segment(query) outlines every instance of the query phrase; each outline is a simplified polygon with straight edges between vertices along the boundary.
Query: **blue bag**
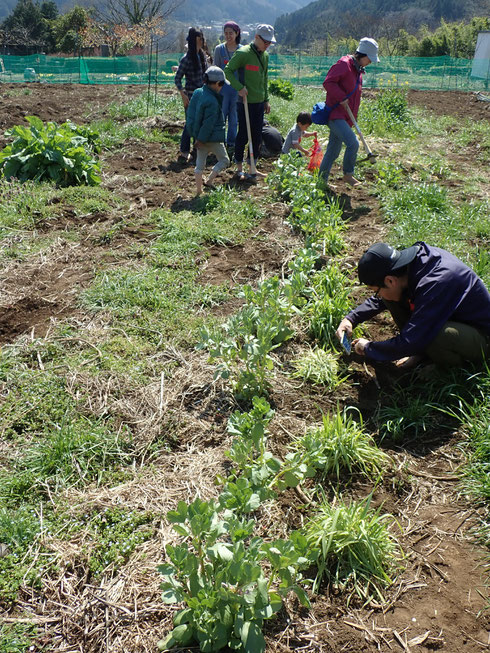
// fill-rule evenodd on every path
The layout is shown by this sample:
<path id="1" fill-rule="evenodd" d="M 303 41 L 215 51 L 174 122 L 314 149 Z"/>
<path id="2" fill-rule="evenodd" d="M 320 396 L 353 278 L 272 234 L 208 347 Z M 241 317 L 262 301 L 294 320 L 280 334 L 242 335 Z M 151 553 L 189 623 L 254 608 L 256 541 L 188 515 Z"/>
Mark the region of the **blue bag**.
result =
<path id="1" fill-rule="evenodd" d="M 336 107 L 330 107 L 324 102 L 320 102 L 315 104 L 312 110 L 311 114 L 312 122 L 315 124 L 324 125 L 328 124 L 329 119 L 331 111 Z"/>
<path id="2" fill-rule="evenodd" d="M 320 102 L 315 104 L 313 108 L 311 114 L 313 124 L 327 125 L 329 121 L 331 112 L 342 103 L 339 102 L 332 106 L 328 106 L 325 102 Z M 359 84 L 360 79 L 360 75 L 358 75 L 356 83 L 353 90 L 345 96 L 344 100 L 348 99 L 355 91 Z"/>

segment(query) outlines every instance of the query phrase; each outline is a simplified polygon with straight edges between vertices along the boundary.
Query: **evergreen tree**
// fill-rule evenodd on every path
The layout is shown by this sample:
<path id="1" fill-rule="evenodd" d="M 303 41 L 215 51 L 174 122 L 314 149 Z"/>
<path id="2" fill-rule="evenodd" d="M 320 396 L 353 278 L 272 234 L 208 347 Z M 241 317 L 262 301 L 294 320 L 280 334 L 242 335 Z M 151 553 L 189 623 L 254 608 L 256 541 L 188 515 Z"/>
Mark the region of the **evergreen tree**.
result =
<path id="1" fill-rule="evenodd" d="M 45 47 L 49 40 L 49 29 L 46 21 L 43 16 L 40 6 L 32 0 L 18 0 L 18 1 L 12 12 L 3 22 L 1 26 L 2 30 L 6 33 L 7 40 L 11 45 L 22 46 L 28 49 L 32 47 L 41 48 Z"/>

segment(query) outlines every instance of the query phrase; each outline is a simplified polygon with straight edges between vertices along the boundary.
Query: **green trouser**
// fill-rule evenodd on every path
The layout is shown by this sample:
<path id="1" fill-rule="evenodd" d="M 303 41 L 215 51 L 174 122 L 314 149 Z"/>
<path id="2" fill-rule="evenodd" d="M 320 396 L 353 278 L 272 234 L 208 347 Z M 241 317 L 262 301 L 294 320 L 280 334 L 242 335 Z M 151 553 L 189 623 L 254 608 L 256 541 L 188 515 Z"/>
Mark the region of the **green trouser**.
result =
<path id="1" fill-rule="evenodd" d="M 425 349 L 424 353 L 437 364 L 445 366 L 462 366 L 465 361 L 477 362 L 490 357 L 490 337 L 472 325 L 454 321 L 447 321 L 431 343 Z M 408 304 L 383 300 L 387 308 L 390 312 L 397 326 L 401 330 L 409 319 L 411 314 Z"/>

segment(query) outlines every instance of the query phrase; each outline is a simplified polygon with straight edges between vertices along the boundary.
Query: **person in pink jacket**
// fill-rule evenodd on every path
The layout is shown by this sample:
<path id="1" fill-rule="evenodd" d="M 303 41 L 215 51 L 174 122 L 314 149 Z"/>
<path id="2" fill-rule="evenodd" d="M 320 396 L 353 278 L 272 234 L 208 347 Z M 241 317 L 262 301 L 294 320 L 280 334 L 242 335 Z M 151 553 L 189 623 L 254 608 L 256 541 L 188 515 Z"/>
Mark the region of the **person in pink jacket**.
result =
<path id="1" fill-rule="evenodd" d="M 354 176 L 354 171 L 359 145 L 357 137 L 351 128 L 352 123 L 344 107 L 349 106 L 355 118 L 357 118 L 362 89 L 362 74 L 366 66 L 374 62 L 379 62 L 378 53 L 378 44 L 374 39 L 366 37 L 361 39 L 355 54 L 342 57 L 329 70 L 323 85 L 327 93 L 326 98 L 326 104 L 330 107 L 334 107 L 331 112 L 328 124 L 330 132 L 328 145 L 320 167 L 320 174 L 327 182 L 332 165 L 339 155 L 343 144 L 346 146 L 343 162 L 343 180 L 352 186 L 360 183 Z"/>

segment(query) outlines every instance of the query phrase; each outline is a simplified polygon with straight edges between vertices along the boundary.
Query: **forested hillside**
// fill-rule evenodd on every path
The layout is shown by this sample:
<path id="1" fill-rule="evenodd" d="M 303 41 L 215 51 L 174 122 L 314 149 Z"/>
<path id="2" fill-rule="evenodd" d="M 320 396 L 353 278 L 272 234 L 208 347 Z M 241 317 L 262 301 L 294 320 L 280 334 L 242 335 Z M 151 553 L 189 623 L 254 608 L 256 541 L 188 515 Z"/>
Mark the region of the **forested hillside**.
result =
<path id="1" fill-rule="evenodd" d="M 285 12 L 294 12 L 307 4 L 308 0 L 248 0 L 244 2 L 240 0 L 216 0 L 212 2 L 203 2 L 199 0 L 186 0 L 177 10 L 174 15 L 175 19 L 192 24 L 204 25 L 213 22 L 232 18 L 240 24 L 246 24 L 263 22 L 274 24 L 278 16 Z"/>
<path id="2" fill-rule="evenodd" d="M 378 38 L 387 37 L 398 34 L 401 29 L 413 34 L 423 25 L 434 28 L 440 23 L 441 19 L 448 21 L 468 20 L 474 16 L 488 16 L 490 12 L 490 0 L 468 0 L 464 2 L 457 0 L 398 0 L 395 12 L 393 0 L 366 0 L 361 4 L 356 0 L 316 0 L 296 12 L 284 14 L 277 19 L 275 25 L 280 43 L 288 47 L 309 49 L 310 43 L 322 41 L 327 48 L 326 39 L 337 39 L 341 37 L 359 38 L 368 35 Z"/>

